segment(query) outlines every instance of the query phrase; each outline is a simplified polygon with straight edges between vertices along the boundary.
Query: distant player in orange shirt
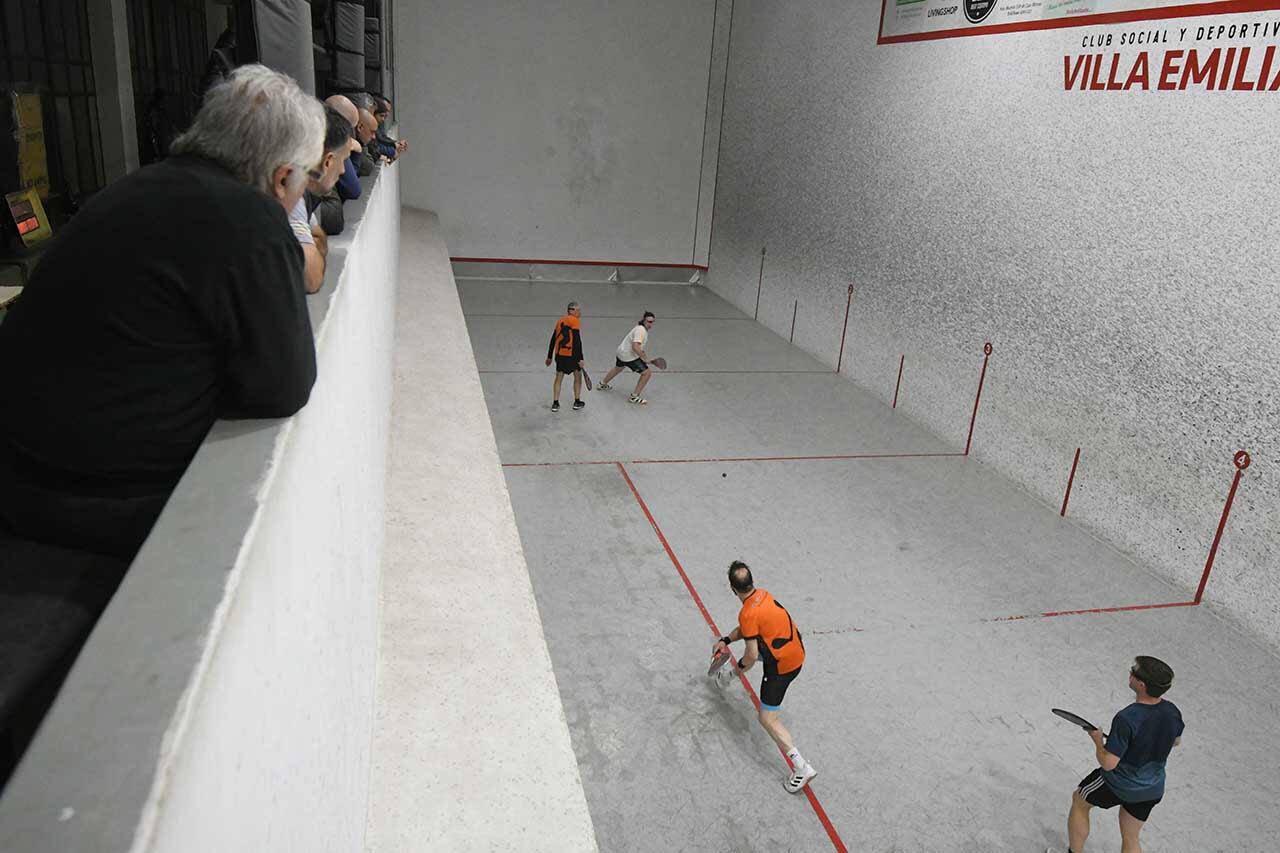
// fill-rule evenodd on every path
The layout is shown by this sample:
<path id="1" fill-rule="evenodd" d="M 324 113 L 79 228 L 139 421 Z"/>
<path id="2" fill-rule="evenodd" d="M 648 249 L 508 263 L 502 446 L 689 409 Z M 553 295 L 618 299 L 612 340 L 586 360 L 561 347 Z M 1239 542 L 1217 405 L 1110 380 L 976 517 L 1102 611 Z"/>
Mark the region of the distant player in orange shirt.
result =
<path id="1" fill-rule="evenodd" d="M 750 669 L 758 658 L 764 661 L 764 673 L 759 689 L 760 709 L 758 721 L 792 763 L 792 771 L 784 783 L 787 792 L 798 793 L 817 775 L 817 771 L 804 759 L 796 748 L 790 734 L 777 715 L 789 685 L 799 675 L 806 656 L 801 635 L 786 609 L 767 591 L 755 588 L 749 567 L 739 560 L 729 565 L 728 575 L 731 588 L 742 603 L 737 628 L 717 641 L 712 651 L 713 656 L 728 653 L 730 643 L 743 638 L 747 643 L 737 669 L 728 664 L 717 672 L 716 679 L 722 686 L 731 682 L 734 676 Z"/>
<path id="2" fill-rule="evenodd" d="M 551 337 L 545 364 L 550 367 L 554 356 L 556 371 L 553 383 L 553 403 L 550 410 L 555 413 L 560 411 L 559 399 L 563 377 L 568 374 L 574 375 L 574 411 L 580 410 L 586 406 L 581 397 L 583 354 L 580 321 L 581 309 L 578 303 L 570 302 L 567 307 L 567 314 L 558 320 Z"/>

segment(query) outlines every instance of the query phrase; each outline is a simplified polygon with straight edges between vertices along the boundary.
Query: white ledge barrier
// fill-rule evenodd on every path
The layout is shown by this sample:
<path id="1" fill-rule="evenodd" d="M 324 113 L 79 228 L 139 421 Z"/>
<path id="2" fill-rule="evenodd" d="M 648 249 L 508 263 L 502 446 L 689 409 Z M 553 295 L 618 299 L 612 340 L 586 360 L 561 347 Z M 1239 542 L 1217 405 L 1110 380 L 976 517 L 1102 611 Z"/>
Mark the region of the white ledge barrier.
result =
<path id="1" fill-rule="evenodd" d="M 405 209 L 397 315 L 394 405 L 387 501 L 386 559 L 382 593 L 382 630 L 367 849 L 373 853 L 492 851 L 567 853 L 596 850 L 595 837 L 471 345 L 437 216 Z"/>
<path id="2" fill-rule="evenodd" d="M 320 373 L 309 403 L 297 416 L 281 421 L 219 422 L 210 432 L 88 642 L 0 803 L 0 850 L 27 853 L 129 851 L 360 851 L 366 828 L 378 636 L 378 590 L 382 555 L 399 223 L 398 166 L 365 179 L 364 198 L 346 205 L 346 233 L 333 238 L 325 288 L 310 300 Z"/>

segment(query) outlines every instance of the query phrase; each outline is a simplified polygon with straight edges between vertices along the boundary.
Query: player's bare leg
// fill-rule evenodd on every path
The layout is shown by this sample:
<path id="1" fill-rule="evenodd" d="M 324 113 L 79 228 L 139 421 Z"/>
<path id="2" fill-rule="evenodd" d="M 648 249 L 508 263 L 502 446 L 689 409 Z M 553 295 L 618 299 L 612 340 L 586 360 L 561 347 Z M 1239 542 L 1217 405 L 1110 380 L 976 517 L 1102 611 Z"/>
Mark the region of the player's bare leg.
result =
<path id="1" fill-rule="evenodd" d="M 640 396 L 652 373 L 652 368 L 647 368 L 642 373 L 634 392 L 635 396 Z"/>
<path id="2" fill-rule="evenodd" d="M 607 390 L 611 381 L 624 369 L 621 367 L 615 366 L 609 370 L 601 382 L 596 385 L 597 389 L 603 390 Z"/>
<path id="3" fill-rule="evenodd" d="M 793 746 L 791 735 L 782 723 L 777 712 L 761 709 L 758 714 L 758 718 L 761 725 L 770 736 L 778 747 L 785 753 L 791 750 Z"/>
<path id="4" fill-rule="evenodd" d="M 781 722 L 777 712 L 761 709 L 758 718 L 762 726 L 791 762 L 792 770 L 784 784 L 787 790 L 792 793 L 798 793 L 813 778 L 817 775 L 817 771 L 804 759 L 794 745 L 790 733 Z"/>
<path id="5" fill-rule="evenodd" d="M 1090 819 L 1089 812 L 1092 806 L 1086 802 L 1080 793 L 1077 791 L 1073 793 L 1071 808 L 1068 819 L 1068 829 L 1069 845 L 1072 853 L 1083 853 L 1085 843 L 1090 832 Z"/>
<path id="6" fill-rule="evenodd" d="M 559 401 L 564 374 L 557 371 L 553 381 L 553 401 Z"/>
<path id="7" fill-rule="evenodd" d="M 575 400 L 581 399 L 582 377 L 582 372 L 580 369 L 574 372 L 574 384 L 573 382 Z"/>
<path id="8" fill-rule="evenodd" d="M 1139 835 L 1145 823 L 1131 815 L 1121 806 L 1119 810 L 1119 821 L 1122 839 L 1122 853 L 1141 853 L 1141 847 L 1139 841 Z"/>

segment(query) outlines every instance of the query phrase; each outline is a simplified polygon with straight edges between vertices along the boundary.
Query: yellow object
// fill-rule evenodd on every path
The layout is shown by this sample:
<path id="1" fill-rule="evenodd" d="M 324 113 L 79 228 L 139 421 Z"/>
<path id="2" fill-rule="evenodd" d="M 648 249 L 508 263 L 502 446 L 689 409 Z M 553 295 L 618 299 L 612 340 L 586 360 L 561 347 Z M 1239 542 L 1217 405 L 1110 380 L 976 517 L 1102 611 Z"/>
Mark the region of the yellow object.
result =
<path id="1" fill-rule="evenodd" d="M 52 236 L 52 229 L 42 205 L 38 191 L 34 187 L 7 194 L 5 197 L 21 238 L 26 246 L 32 246 Z"/>
<path id="2" fill-rule="evenodd" d="M 43 130 L 41 98 L 36 94 L 14 93 L 14 113 L 17 125 L 19 181 L 24 188 L 34 189 L 43 197 L 47 197 L 50 191 L 47 153 Z"/>

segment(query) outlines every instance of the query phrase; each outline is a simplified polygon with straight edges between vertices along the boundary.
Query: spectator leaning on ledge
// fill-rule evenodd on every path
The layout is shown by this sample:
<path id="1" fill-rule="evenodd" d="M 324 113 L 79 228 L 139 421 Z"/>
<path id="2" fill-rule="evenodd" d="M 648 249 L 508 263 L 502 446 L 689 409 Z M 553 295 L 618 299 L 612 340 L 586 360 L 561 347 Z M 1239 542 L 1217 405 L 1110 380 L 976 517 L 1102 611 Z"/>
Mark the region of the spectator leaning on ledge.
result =
<path id="1" fill-rule="evenodd" d="M 362 192 L 362 188 L 357 170 L 357 153 L 353 152 L 352 156 L 345 161 L 344 172 L 336 184 L 336 190 L 343 201 L 358 199 Z M 358 110 L 351 100 L 342 95 L 332 95 L 324 101 L 325 105 L 339 112 L 349 123 L 353 137 L 359 120 Z"/>
<path id="2" fill-rule="evenodd" d="M 374 96 L 376 107 L 374 113 L 374 117 L 377 122 L 376 139 L 383 145 L 392 148 L 397 156 L 408 149 L 408 141 L 402 139 L 398 140 L 390 137 L 387 125 L 390 119 L 392 106 L 390 100 L 381 96 Z"/>
<path id="3" fill-rule="evenodd" d="M 358 145 L 352 137 L 350 126 L 342 115 L 332 109 L 327 109 L 323 159 L 318 170 L 310 174 L 305 195 L 290 212 L 290 226 L 304 253 L 305 263 L 305 288 L 308 293 L 315 293 L 322 287 L 326 264 L 328 235 L 340 233 L 342 229 L 342 201 L 333 190 L 354 147 L 358 150 Z M 330 208 L 327 212 L 328 225 L 319 217 L 326 206 Z M 337 205 L 336 214 L 331 210 L 332 205 Z"/>
<path id="4" fill-rule="evenodd" d="M 376 121 L 371 112 L 363 108 L 359 108 L 359 121 L 356 127 L 356 138 L 363 148 L 358 165 L 358 175 L 363 176 L 371 174 L 375 163 L 375 153 L 372 146 L 375 138 L 376 128 Z"/>
<path id="5" fill-rule="evenodd" d="M 215 419 L 283 417 L 305 405 L 316 374 L 314 347 L 303 286 L 303 255 L 289 227 L 288 213 L 302 197 L 309 173 L 320 166 L 325 128 L 324 108 L 288 77 L 256 64 L 239 68 L 209 92 L 190 130 L 175 141 L 170 158 L 118 180 L 93 197 L 60 234 L 0 329 L 0 359 L 12 366 L 0 400 L 0 524 L 17 537 L 132 559 Z"/>

